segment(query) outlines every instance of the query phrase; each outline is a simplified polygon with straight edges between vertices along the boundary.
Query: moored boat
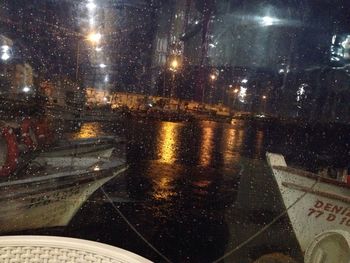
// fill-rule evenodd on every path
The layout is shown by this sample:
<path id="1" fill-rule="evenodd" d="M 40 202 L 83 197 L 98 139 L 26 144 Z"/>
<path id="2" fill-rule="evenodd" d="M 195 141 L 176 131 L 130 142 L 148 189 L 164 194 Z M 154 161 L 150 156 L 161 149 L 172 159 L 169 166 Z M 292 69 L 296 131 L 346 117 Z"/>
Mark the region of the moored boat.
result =
<path id="1" fill-rule="evenodd" d="M 1 193 L 0 200 L 0 233 L 32 229 L 62 226 L 67 225 L 78 210 L 91 194 L 104 184 L 113 178 L 123 173 L 127 168 L 124 159 L 116 158 L 106 159 L 86 158 L 75 158 L 71 157 L 71 161 L 67 167 L 67 159 L 60 163 L 57 159 L 50 157 L 46 159 L 47 163 L 43 163 L 39 164 L 36 162 L 29 164 L 26 170 L 16 178 L 3 178 L 0 183 L 0 189 Z"/>
<path id="2" fill-rule="evenodd" d="M 284 156 L 279 154 L 267 153 L 267 160 L 278 186 L 284 204 L 297 239 L 302 251 L 305 252 L 310 243 L 320 234 L 328 231 L 341 230 L 349 232 L 350 228 L 350 186 L 346 183 L 332 179 L 322 177 L 316 174 L 297 169 L 287 166 Z"/>
<path id="3" fill-rule="evenodd" d="M 46 149 L 40 153 L 40 157 L 78 156 L 83 157 L 99 157 L 106 158 L 110 157 L 112 153 L 116 146 L 120 146 L 121 143 L 123 143 L 122 139 L 112 136 L 105 136 L 103 137 L 91 138 L 85 139 L 63 140 L 61 141 L 50 149 Z"/>

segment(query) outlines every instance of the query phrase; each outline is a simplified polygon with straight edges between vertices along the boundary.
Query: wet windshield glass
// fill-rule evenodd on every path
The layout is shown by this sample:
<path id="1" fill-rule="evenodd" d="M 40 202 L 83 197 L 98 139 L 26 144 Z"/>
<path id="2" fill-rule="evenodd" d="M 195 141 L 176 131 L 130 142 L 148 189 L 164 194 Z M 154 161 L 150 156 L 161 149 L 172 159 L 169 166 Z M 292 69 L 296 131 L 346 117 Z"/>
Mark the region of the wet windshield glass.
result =
<path id="1" fill-rule="evenodd" d="M 222 0 L 1 0 L 0 9 L 0 235 L 42 235 L 72 237 L 104 243 L 130 251 L 154 262 L 307 262 L 348 262 L 350 258 L 350 145 L 350 28 L 349 3 L 344 0 L 293 0 L 288 1 Z"/>

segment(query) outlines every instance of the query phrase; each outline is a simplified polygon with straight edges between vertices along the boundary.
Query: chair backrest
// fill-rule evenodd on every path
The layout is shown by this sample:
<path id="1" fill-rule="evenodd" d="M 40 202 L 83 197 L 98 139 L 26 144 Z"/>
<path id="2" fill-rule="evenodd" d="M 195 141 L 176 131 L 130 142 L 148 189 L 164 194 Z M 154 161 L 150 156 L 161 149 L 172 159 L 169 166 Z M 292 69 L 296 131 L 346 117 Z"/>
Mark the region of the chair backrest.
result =
<path id="1" fill-rule="evenodd" d="M 151 263 L 151 261 L 128 251 L 108 245 L 96 242 L 72 238 L 45 236 L 2 236 L 0 239 L 0 262 L 3 263 Z"/>

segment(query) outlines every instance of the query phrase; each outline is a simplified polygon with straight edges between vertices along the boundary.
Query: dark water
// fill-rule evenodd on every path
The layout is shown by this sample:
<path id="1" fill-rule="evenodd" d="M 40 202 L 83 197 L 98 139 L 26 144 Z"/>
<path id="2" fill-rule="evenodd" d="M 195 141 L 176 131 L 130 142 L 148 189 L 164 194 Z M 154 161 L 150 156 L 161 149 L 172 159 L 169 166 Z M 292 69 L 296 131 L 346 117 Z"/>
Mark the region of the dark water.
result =
<path id="1" fill-rule="evenodd" d="M 283 211 L 283 206 L 264 157 L 266 151 L 278 152 L 286 155 L 288 162 L 315 171 L 319 167 L 328 163 L 345 166 L 349 161 L 348 128 L 335 126 L 311 126 L 299 128 L 293 125 L 237 121 L 231 124 L 208 122 L 175 123 L 167 122 L 131 121 L 125 124 L 108 124 L 86 123 L 76 132 L 75 136 L 90 137 L 106 134 L 114 134 L 126 136 L 127 159 L 130 168 L 124 177 L 109 182 L 104 188 L 116 205 L 141 234 L 163 254 L 173 262 L 212 262 L 239 245 L 271 221 Z M 156 262 L 165 261 L 148 247 L 129 227 L 110 203 L 103 201 L 103 192 L 97 191 L 81 209 L 69 225 L 58 234 L 100 241 L 130 250 Z M 279 252 L 289 255 L 301 262 L 302 258 L 294 235 L 291 230 L 288 219 L 283 217 L 255 239 L 233 253 L 222 262 L 250 262 L 264 254 Z"/>

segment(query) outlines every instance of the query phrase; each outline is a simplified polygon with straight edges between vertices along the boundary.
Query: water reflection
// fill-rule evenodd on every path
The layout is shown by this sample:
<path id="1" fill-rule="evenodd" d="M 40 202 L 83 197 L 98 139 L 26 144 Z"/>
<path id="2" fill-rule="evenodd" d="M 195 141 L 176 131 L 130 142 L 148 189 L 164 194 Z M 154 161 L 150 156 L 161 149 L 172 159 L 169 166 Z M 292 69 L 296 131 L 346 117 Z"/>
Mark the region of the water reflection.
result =
<path id="1" fill-rule="evenodd" d="M 258 130 L 256 134 L 255 152 L 255 154 L 254 158 L 256 159 L 259 159 L 262 154 L 262 150 L 263 150 L 262 146 L 264 137 L 264 135 L 263 131 L 259 130 Z"/>
<path id="2" fill-rule="evenodd" d="M 102 131 L 102 127 L 100 123 L 96 122 L 86 122 L 88 123 L 83 123 L 79 131 L 73 134 L 72 137 L 74 139 L 80 139 L 93 138 L 99 136 L 104 135 L 104 132 Z"/>
<path id="3" fill-rule="evenodd" d="M 242 128 L 237 123 L 233 123 L 234 128 L 228 128 L 224 129 L 223 134 L 221 140 L 221 146 L 223 157 L 224 166 L 231 166 L 239 161 L 241 154 L 243 139 L 244 132 Z"/>
<path id="4" fill-rule="evenodd" d="M 178 137 L 181 127 L 181 125 L 177 123 L 167 122 L 162 122 L 159 131 L 159 141 L 157 142 L 159 149 L 160 161 L 164 163 L 171 164 L 175 162 L 176 158 L 176 152 L 177 154 L 176 148 L 180 146 L 180 142 Z"/>
<path id="5" fill-rule="evenodd" d="M 157 170 L 155 167 L 151 167 L 152 177 L 153 191 L 153 195 L 152 195 L 155 200 L 168 200 L 172 197 L 176 195 L 175 187 L 175 183 L 177 179 L 177 175 L 168 170 L 168 172 L 163 173 L 160 169 L 159 171 L 159 166 Z"/>
<path id="6" fill-rule="evenodd" d="M 210 126 L 203 126 L 202 129 L 202 147 L 201 145 L 199 156 L 200 156 L 199 160 L 199 164 L 203 166 L 208 166 L 211 164 L 212 160 L 213 151 L 214 145 L 214 131 L 216 127 L 216 123 L 210 123 L 209 122 Z M 206 124 L 208 123 L 203 123 Z"/>

